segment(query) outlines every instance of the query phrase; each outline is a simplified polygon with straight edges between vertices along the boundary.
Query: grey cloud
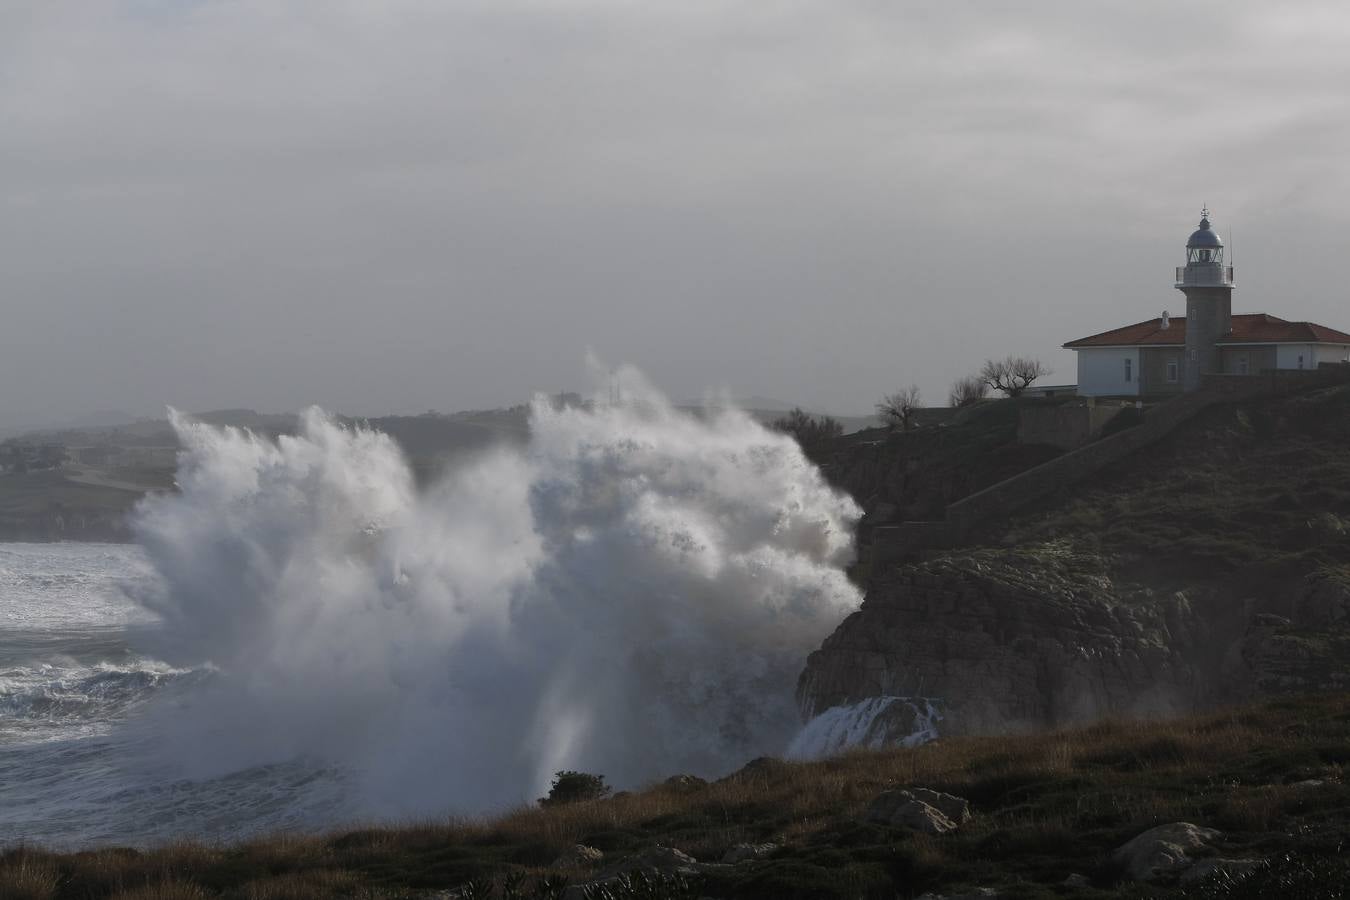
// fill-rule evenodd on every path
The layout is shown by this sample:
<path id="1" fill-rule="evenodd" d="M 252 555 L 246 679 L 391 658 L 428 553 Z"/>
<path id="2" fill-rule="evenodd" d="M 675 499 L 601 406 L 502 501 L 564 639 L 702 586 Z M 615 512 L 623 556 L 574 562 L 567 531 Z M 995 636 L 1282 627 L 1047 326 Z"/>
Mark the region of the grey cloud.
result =
<path id="1" fill-rule="evenodd" d="M 1349 14 L 1330 4 L 835 3 L 389 2 L 17 3 L 0 10 L 0 410 L 235 406 L 284 409 L 318 401 L 352 413 L 497 405 L 580 382 L 585 349 L 640 365 L 677 397 L 721 386 L 845 412 L 865 410 L 883 392 L 916 381 L 931 401 L 986 356 L 1012 351 L 1039 354 L 1072 380 L 1063 341 L 1179 306 L 1168 279 L 1201 202 L 1236 229 L 1241 307 L 1350 327 L 1335 289 L 1345 209 Z"/>

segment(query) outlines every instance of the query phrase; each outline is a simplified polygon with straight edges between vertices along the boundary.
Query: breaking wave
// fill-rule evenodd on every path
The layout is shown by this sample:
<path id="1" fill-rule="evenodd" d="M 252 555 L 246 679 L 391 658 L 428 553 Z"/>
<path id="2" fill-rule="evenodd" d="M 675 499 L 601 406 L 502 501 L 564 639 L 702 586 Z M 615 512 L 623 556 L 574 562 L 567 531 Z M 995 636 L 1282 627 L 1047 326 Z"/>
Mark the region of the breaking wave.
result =
<path id="1" fill-rule="evenodd" d="M 938 738 L 938 723 L 943 719 L 934 700 L 927 698 L 911 698 L 891 696 L 878 696 L 847 705 L 831 707 L 811 719 L 791 742 L 786 755 L 791 759 L 807 760 L 823 758 L 839 754 L 851 749 L 891 746 L 914 747 Z"/>
<path id="2" fill-rule="evenodd" d="M 138 509 L 134 529 L 157 576 L 135 598 L 163 622 L 145 635 L 147 653 L 177 668 L 211 667 L 214 677 L 174 705 L 154 705 L 144 723 L 160 747 L 196 778 L 308 757 L 352 773 L 361 814 L 406 816 L 497 808 L 539 796 L 559 768 L 597 772 L 624 786 L 673 772 L 718 775 L 759 754 L 781 752 L 800 726 L 792 689 L 805 657 L 861 599 L 842 569 L 852 558 L 857 505 L 828 486 L 793 441 L 734 409 L 699 418 L 675 409 L 633 371 L 624 371 L 625 402 L 557 408 L 542 399 L 533 404 L 529 445 L 521 449 L 497 449 L 458 467 L 429 492 L 416 491 L 408 463 L 387 435 L 339 425 L 317 408 L 305 413 L 299 434 L 273 439 L 173 417 L 182 442 L 177 494 L 152 497 Z"/>

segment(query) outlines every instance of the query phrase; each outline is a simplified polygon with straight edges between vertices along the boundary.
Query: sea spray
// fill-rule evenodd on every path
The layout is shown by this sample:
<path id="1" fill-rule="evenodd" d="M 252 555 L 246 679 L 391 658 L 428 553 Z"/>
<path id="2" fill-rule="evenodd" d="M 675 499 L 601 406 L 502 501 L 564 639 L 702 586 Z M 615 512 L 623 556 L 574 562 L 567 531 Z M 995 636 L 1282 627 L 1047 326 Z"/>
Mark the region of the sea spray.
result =
<path id="1" fill-rule="evenodd" d="M 557 409 L 543 399 L 533 404 L 530 443 L 522 450 L 499 449 L 454 469 L 438 487 L 420 495 L 398 447 L 383 434 L 339 426 L 317 409 L 306 412 L 297 435 L 275 439 L 173 417 L 182 442 L 177 493 L 152 497 L 140 506 L 134 526 L 159 579 L 137 599 L 163 618 L 150 650 L 173 665 L 212 665 L 217 675 L 193 700 L 156 710 L 149 722 L 169 758 L 198 777 L 303 756 L 342 766 L 361 787 L 360 814 L 404 816 L 497 808 L 540 796 L 554 770 L 570 768 L 602 773 L 620 786 L 675 772 L 715 775 L 785 746 L 800 724 L 791 689 L 805 657 L 861 599 L 842 569 L 852 558 L 856 504 L 826 484 L 792 440 L 731 409 L 701 419 L 675 410 L 635 372 L 626 370 L 624 402 Z"/>
<path id="2" fill-rule="evenodd" d="M 913 747 L 938 738 L 938 724 L 942 718 L 935 701 L 929 698 L 911 698 L 891 696 L 878 696 L 852 704 L 830 707 L 811 719 L 791 742 L 786 755 L 790 758 L 803 760 L 824 758 L 855 748 L 879 748 L 885 746 Z"/>

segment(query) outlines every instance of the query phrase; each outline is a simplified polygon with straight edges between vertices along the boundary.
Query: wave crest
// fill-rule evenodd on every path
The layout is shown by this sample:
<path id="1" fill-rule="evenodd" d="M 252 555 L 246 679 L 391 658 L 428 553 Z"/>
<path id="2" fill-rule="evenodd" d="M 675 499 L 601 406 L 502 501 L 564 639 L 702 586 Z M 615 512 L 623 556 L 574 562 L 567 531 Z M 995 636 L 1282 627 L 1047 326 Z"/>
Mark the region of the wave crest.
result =
<path id="1" fill-rule="evenodd" d="M 794 442 L 734 410 L 703 420 L 674 409 L 635 372 L 626 371 L 624 404 L 557 409 L 542 399 L 532 406 L 530 443 L 523 449 L 498 449 L 459 467 L 422 495 L 394 441 L 373 431 L 341 427 L 316 408 L 305 413 L 298 435 L 275 439 L 173 417 L 183 442 L 178 494 L 150 498 L 139 508 L 134 527 L 160 579 L 137 599 L 164 618 L 154 655 L 180 665 L 214 664 L 220 673 L 191 705 L 159 714 L 172 752 L 205 774 L 305 755 L 328 759 L 359 772 L 368 813 L 406 815 L 496 807 L 538 796 L 558 768 L 598 771 L 621 785 L 676 771 L 716 775 L 759 753 L 781 751 L 799 724 L 791 689 L 805 657 L 861 599 L 841 568 L 851 560 L 856 504 L 828 487 Z"/>

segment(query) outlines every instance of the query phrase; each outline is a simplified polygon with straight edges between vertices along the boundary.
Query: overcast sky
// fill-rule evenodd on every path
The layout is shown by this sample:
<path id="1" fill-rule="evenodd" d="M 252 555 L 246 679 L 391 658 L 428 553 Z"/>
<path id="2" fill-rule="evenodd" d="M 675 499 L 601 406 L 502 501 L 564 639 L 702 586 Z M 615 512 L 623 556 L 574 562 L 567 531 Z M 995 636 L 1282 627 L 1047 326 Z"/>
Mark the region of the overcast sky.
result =
<path id="1" fill-rule="evenodd" d="M 316 402 L 353 414 L 509 406 L 535 391 L 582 387 L 585 351 L 638 365 L 677 399 L 723 388 L 842 413 L 867 411 L 882 393 L 916 382 L 931 403 L 988 356 L 1017 352 L 1047 360 L 1058 384 L 1076 379 L 1064 341 L 1185 307 L 1171 280 L 1203 203 L 1232 248 L 1239 279 L 1233 307 L 1350 328 L 1343 272 L 1350 229 L 1350 9 L 1339 3 L 1018 2 L 533 0 L 285 2 L 281 0 L 3 0 L 0 24 L 0 417 L 245 406 L 277 412 Z"/>

